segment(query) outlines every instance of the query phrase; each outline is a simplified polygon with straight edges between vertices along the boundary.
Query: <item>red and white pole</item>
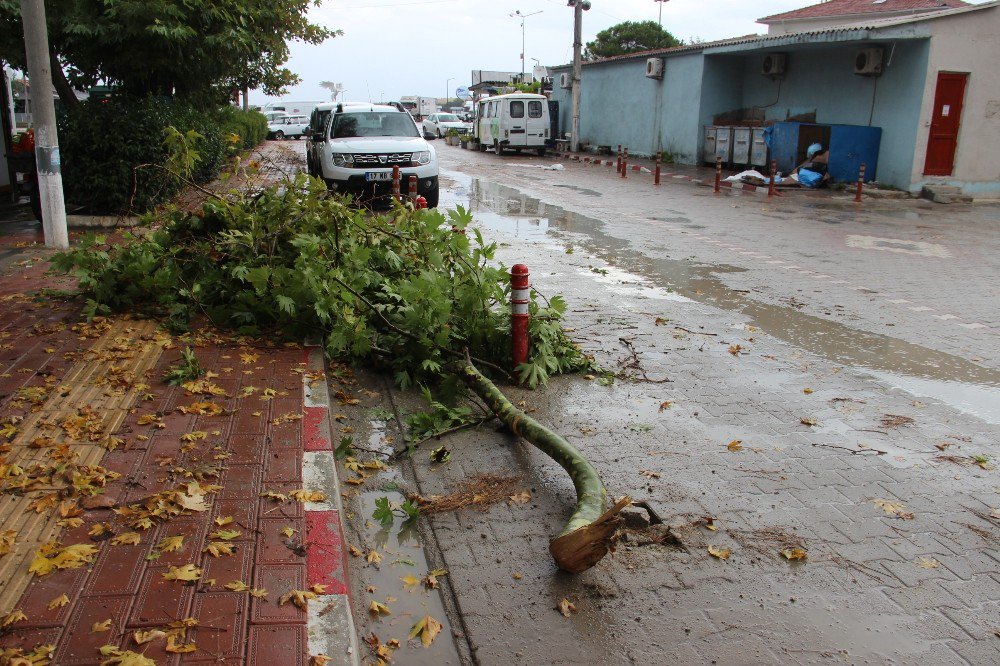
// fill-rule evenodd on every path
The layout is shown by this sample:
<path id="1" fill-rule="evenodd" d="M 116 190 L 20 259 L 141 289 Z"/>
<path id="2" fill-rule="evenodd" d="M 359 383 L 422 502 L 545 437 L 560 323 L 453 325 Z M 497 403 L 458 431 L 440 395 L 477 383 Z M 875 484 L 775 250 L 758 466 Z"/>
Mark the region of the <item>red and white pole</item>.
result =
<path id="1" fill-rule="evenodd" d="M 398 203 L 401 199 L 401 178 L 398 164 L 394 165 L 392 175 L 392 191 L 394 200 Z"/>
<path id="2" fill-rule="evenodd" d="M 408 195 L 411 201 L 415 201 L 418 193 L 417 184 L 417 175 L 409 175 L 409 188 Z"/>
<path id="3" fill-rule="evenodd" d="M 618 144 L 617 149 L 616 171 L 619 173 L 622 171 L 622 148 L 621 144 Z"/>
<path id="4" fill-rule="evenodd" d="M 863 183 L 866 171 L 866 166 L 863 162 L 860 166 L 855 197 L 854 201 L 861 204 L 862 198 Z"/>
<path id="5" fill-rule="evenodd" d="M 512 343 L 512 359 L 514 370 L 519 365 L 527 362 L 529 347 L 528 329 L 529 319 L 529 271 L 527 266 L 523 264 L 515 264 L 511 270 L 511 321 Z"/>
<path id="6" fill-rule="evenodd" d="M 775 195 L 775 179 L 777 168 L 776 164 L 776 160 L 772 160 L 771 163 L 769 183 L 768 190 L 768 196 L 770 197 Z"/>
<path id="7" fill-rule="evenodd" d="M 716 167 L 714 187 L 714 193 L 718 194 L 721 193 L 721 185 L 722 161 L 720 156 L 717 156 L 716 161 Z"/>
<path id="8" fill-rule="evenodd" d="M 661 178 L 661 154 L 657 151 L 655 162 L 654 181 L 654 185 L 659 186 Z"/>
<path id="9" fill-rule="evenodd" d="M 627 178 L 628 162 L 628 149 L 626 146 L 624 149 L 621 168 L 621 178 Z"/>

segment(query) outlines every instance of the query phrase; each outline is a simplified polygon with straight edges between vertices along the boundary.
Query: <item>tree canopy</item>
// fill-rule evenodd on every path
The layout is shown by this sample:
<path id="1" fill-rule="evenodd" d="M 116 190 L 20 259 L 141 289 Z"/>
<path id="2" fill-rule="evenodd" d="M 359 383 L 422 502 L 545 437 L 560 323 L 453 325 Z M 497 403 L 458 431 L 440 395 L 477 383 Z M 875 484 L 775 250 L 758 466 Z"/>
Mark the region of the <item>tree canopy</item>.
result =
<path id="1" fill-rule="evenodd" d="M 64 71 L 72 83 L 83 88 L 101 80 L 133 95 L 176 95 L 193 101 L 226 98 L 230 91 L 248 87 L 274 96 L 300 79 L 284 66 L 289 56 L 289 41 L 298 40 L 315 45 L 339 33 L 311 23 L 306 16 L 313 0 L 107 0 L 47 0 L 47 19 L 53 62 L 62 66 L 52 74 L 58 79 Z M 19 0 L 0 0 L 0 58 L 21 69 L 25 65 Z"/>
<path id="2" fill-rule="evenodd" d="M 683 44 L 669 32 L 663 29 L 657 22 L 651 21 L 635 22 L 627 21 L 610 27 L 597 33 L 595 40 L 586 44 L 584 55 L 585 60 L 592 60 L 656 49 L 669 48 Z"/>

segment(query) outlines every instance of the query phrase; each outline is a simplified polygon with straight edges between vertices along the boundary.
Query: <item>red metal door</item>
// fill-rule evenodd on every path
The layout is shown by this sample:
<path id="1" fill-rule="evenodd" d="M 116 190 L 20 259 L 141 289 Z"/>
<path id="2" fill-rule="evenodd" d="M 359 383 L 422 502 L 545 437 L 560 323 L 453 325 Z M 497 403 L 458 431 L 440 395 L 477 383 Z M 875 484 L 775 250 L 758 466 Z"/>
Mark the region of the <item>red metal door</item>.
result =
<path id="1" fill-rule="evenodd" d="M 952 175 L 966 84 L 968 75 L 960 73 L 939 73 L 938 76 L 924 171 L 924 175 L 937 176 L 945 176 Z"/>

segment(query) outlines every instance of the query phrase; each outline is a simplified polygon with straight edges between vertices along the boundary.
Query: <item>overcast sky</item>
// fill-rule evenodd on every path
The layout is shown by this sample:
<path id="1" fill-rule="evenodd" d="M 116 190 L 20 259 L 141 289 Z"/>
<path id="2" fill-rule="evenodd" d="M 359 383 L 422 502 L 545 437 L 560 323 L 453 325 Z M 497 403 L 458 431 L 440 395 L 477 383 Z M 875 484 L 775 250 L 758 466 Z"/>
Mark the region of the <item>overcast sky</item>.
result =
<path id="1" fill-rule="evenodd" d="M 564 0 L 325 0 L 309 14 L 314 22 L 345 33 L 318 46 L 292 44 L 289 67 L 303 79 L 284 99 L 299 101 L 329 100 L 329 93 L 318 85 L 323 81 L 342 82 L 346 91 L 340 98 L 347 101 L 394 100 L 406 95 L 439 96 L 453 95 L 456 87 L 470 85 L 471 70 L 521 71 L 521 20 L 509 16 L 518 9 L 524 14 L 543 12 L 525 19 L 526 65 L 530 72 L 535 57 L 544 65 L 564 64 L 572 61 L 573 11 Z M 662 5 L 662 25 L 678 38 L 711 40 L 766 31 L 766 26 L 754 23 L 757 18 L 814 4 L 815 0 L 670 0 Z M 593 40 L 597 32 L 622 21 L 657 20 L 660 4 L 654 0 L 592 0 L 592 9 L 584 13 L 583 27 L 584 43 Z M 259 92 L 251 92 L 251 103 L 260 104 L 270 100 Z"/>

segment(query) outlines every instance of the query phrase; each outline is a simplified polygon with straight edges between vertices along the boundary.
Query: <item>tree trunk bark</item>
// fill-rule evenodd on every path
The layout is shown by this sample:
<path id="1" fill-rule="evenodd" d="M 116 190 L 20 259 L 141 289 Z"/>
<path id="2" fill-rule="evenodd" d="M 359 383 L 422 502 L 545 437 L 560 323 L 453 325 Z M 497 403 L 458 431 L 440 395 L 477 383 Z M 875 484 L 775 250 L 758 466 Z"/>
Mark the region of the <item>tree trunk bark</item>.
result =
<path id="1" fill-rule="evenodd" d="M 50 48 L 49 54 L 53 85 L 64 107 L 68 109 L 78 104 L 79 101 L 62 68 L 55 50 Z"/>
<path id="2" fill-rule="evenodd" d="M 550 542 L 550 551 L 558 567 L 575 574 L 594 566 L 611 548 L 615 531 L 620 523 L 619 512 L 632 502 L 628 497 L 623 498 L 606 511 L 606 492 L 595 469 L 578 450 L 561 436 L 545 427 L 514 406 L 495 385 L 486 378 L 468 361 L 460 365 L 460 375 L 464 381 L 514 433 L 522 437 L 548 455 L 567 471 L 573 482 L 577 496 L 576 508 L 562 532 Z"/>

